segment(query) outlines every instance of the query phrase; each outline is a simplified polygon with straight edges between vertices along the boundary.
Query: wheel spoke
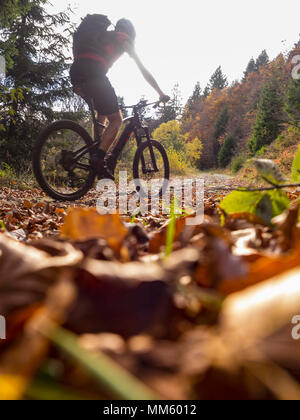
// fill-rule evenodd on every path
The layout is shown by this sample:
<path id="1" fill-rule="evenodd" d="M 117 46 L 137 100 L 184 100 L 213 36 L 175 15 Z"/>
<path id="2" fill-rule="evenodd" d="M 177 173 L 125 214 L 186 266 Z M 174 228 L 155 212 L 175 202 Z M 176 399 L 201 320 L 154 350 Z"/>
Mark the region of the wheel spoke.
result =
<path id="1" fill-rule="evenodd" d="M 67 199 L 75 194 L 79 197 L 89 183 L 91 183 L 91 177 L 92 169 L 90 163 L 90 157 L 89 153 L 90 145 L 86 142 L 84 138 L 71 128 L 59 129 L 55 129 L 44 139 L 39 157 L 40 161 L 40 167 L 42 178 L 42 184 L 47 186 L 47 192 L 50 190 L 52 196 L 58 195 Z"/>

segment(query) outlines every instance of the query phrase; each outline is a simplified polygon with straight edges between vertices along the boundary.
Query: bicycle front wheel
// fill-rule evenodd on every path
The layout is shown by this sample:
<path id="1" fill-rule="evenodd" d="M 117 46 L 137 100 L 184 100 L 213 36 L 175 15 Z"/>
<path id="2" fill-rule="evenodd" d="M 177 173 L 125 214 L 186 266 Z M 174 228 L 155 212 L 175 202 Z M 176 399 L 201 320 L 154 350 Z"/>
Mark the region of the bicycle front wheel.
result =
<path id="1" fill-rule="evenodd" d="M 158 142 L 154 140 L 143 142 L 139 147 L 134 158 L 133 173 L 137 191 L 142 196 L 147 196 L 147 193 L 142 184 L 146 181 L 148 192 L 151 188 L 152 194 L 158 194 L 161 196 L 166 190 L 168 186 L 170 174 L 169 160 L 166 152 L 163 146 Z"/>
<path id="2" fill-rule="evenodd" d="M 47 127 L 42 133 L 35 146 L 33 156 L 33 170 L 38 183 L 47 195 L 59 201 L 75 201 L 85 195 L 93 185 L 95 178 L 95 174 L 91 165 L 91 157 L 89 147 L 93 145 L 93 141 L 87 132 L 79 125 L 72 121 L 62 120 L 54 123 Z"/>

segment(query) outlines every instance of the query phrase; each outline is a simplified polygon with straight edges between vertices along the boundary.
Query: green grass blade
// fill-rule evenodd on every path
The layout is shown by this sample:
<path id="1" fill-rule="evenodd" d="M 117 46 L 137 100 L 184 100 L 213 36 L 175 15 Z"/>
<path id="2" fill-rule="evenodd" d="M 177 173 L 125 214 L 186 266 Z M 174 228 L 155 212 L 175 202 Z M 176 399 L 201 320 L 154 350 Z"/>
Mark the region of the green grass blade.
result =
<path id="1" fill-rule="evenodd" d="M 167 258 L 173 251 L 173 246 L 176 229 L 176 225 L 175 206 L 175 202 L 173 199 L 170 210 L 170 221 L 168 227 L 166 241 L 166 247 L 165 254 Z"/>
<path id="2" fill-rule="evenodd" d="M 92 376 L 97 383 L 111 395 L 116 398 L 127 400 L 151 400 L 162 399 L 157 395 L 145 385 L 102 352 L 98 352 L 97 355 L 92 354 L 79 346 L 75 335 L 57 326 L 52 332 L 43 332 L 55 345 L 66 353 Z"/>

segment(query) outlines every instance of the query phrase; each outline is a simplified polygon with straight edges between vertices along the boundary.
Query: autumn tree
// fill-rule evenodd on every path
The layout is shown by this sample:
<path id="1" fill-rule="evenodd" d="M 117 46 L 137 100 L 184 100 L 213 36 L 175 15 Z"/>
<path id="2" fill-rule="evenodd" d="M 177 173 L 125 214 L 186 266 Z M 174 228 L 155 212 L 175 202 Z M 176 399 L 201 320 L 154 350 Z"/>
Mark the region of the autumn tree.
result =
<path id="1" fill-rule="evenodd" d="M 249 142 L 249 147 L 252 153 L 255 153 L 260 150 L 263 146 L 271 143 L 275 140 L 282 130 L 283 116 L 283 109 L 284 103 L 280 83 L 276 78 L 274 78 L 263 87 L 259 104 L 257 117 L 252 136 Z"/>
<path id="2" fill-rule="evenodd" d="M 228 125 L 229 118 L 229 114 L 227 106 L 225 106 L 220 113 L 215 123 L 214 140 L 214 155 L 216 160 L 216 164 L 218 164 L 218 155 L 220 148 L 219 138 L 223 135 L 225 134 L 227 123 Z"/>
<path id="3" fill-rule="evenodd" d="M 219 66 L 216 70 L 211 77 L 209 81 L 209 87 L 211 92 L 214 88 L 215 89 L 221 90 L 227 87 L 228 85 L 227 77 L 223 74 L 221 66 Z"/>
<path id="4" fill-rule="evenodd" d="M 161 142 L 166 149 L 174 148 L 177 152 L 184 150 L 184 146 L 185 140 L 184 136 L 181 131 L 181 125 L 179 121 L 175 120 L 171 120 L 166 123 L 162 123 L 153 133 L 153 138 Z"/>

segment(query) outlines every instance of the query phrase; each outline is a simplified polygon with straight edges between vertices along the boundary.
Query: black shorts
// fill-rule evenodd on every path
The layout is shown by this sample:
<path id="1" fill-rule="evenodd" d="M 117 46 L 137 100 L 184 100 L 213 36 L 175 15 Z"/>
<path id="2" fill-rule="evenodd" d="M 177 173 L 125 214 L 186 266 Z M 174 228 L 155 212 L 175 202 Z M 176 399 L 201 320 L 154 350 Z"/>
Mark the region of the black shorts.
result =
<path id="1" fill-rule="evenodd" d="M 84 94 L 84 98 L 87 102 L 91 99 L 93 99 L 95 109 L 101 115 L 107 116 L 115 113 L 119 111 L 118 100 L 115 91 L 106 75 L 104 70 L 102 70 L 98 63 L 92 61 L 92 60 L 81 59 L 74 62 L 71 68 L 70 75 L 73 86 L 79 86 Z"/>

